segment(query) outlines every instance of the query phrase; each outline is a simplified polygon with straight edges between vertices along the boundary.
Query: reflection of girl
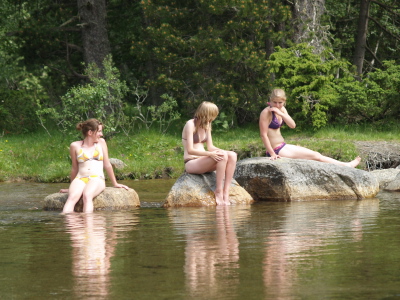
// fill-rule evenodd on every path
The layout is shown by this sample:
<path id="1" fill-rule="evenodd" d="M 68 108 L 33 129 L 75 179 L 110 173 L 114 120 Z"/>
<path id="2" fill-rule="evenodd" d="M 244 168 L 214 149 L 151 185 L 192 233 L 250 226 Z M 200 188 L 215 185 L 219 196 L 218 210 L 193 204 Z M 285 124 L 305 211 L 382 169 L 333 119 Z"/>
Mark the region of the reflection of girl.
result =
<path id="1" fill-rule="evenodd" d="M 205 101 L 200 104 L 195 113 L 194 119 L 189 120 L 184 127 L 182 134 L 182 139 L 184 150 L 184 155 L 185 169 L 187 173 L 196 174 L 202 174 L 207 172 L 216 171 L 216 184 L 215 195 L 217 205 L 229 205 L 229 190 L 230 186 L 236 166 L 237 156 L 235 152 L 222 150 L 213 145 L 211 133 L 211 123 L 217 117 L 219 110 L 215 104 Z M 206 143 L 208 152 L 205 149 L 203 143 Z"/>
<path id="2" fill-rule="evenodd" d="M 360 157 L 356 157 L 352 162 L 341 162 L 323 155 L 315 151 L 302 147 L 294 145 L 290 145 L 285 143 L 280 131 L 280 127 L 285 123 L 291 128 L 297 127 L 294 121 L 290 116 L 285 108 L 286 102 L 286 97 L 285 92 L 281 89 L 274 89 L 271 94 L 269 106 L 261 112 L 259 124 L 260 128 L 260 134 L 267 151 L 267 155 L 272 160 L 284 157 L 295 159 L 307 159 L 347 166 L 352 167 L 356 167 L 359 163 L 361 159 Z"/>
<path id="3" fill-rule="evenodd" d="M 69 193 L 68 198 L 63 209 L 63 213 L 73 212 L 75 205 L 82 196 L 83 200 L 83 212 L 93 212 L 93 198 L 100 194 L 105 188 L 105 181 L 103 169 L 106 169 L 108 175 L 114 187 L 121 187 L 127 189 L 129 187 L 117 183 L 112 166 L 108 157 L 108 151 L 106 143 L 102 136 L 102 123 L 95 119 L 88 120 L 77 125 L 77 130 L 80 130 L 84 136 L 83 140 L 71 143 L 70 148 L 70 155 L 72 162 L 72 167 L 70 177 L 72 181 L 69 188 L 60 190 L 60 192 Z"/>

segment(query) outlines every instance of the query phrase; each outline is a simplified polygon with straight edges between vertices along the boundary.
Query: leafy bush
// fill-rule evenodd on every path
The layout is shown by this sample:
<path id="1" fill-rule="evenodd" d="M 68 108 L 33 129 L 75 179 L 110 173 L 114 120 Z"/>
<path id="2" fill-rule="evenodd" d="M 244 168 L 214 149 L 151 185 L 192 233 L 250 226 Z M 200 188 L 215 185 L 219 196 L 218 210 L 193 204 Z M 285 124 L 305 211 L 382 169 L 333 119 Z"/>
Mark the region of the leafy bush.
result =
<path id="1" fill-rule="evenodd" d="M 299 44 L 292 47 L 284 49 L 280 47 L 276 47 L 276 52 L 270 56 L 270 72 L 274 74 L 275 78 L 274 85 L 283 89 L 288 93 L 289 97 L 288 103 L 290 112 L 298 124 L 311 125 L 315 128 L 320 128 L 326 125 L 328 122 L 329 111 L 331 107 L 336 105 L 339 99 L 335 88 L 335 76 L 341 71 L 348 73 L 348 63 L 339 60 L 332 57 L 328 50 L 321 56 L 313 53 L 313 48 L 305 44 Z"/>
<path id="2" fill-rule="evenodd" d="M 25 90 L 20 90 L 0 89 L 0 127 L 2 131 L 0 135 L 4 133 L 23 133 L 30 132 L 38 128 L 38 122 L 36 114 L 35 115 L 36 106 L 31 94 Z"/>

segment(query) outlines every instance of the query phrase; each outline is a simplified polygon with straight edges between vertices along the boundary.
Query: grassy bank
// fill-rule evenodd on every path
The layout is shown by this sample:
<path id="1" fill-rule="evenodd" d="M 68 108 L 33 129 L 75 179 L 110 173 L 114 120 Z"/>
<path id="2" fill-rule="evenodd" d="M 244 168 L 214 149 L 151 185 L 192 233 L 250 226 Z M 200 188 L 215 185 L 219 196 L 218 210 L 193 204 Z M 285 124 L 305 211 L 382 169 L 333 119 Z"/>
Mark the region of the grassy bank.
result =
<path id="1" fill-rule="evenodd" d="M 69 144 L 77 138 L 66 136 L 56 131 L 51 132 L 52 137 L 43 131 L 31 134 L 17 135 L 5 135 L 0 138 L 0 181 L 14 181 L 23 180 L 41 182 L 69 182 L 69 175 L 71 164 L 69 153 Z M 120 159 L 127 165 L 122 171 L 116 170 L 117 179 L 147 179 L 167 177 L 176 178 L 180 176 L 184 170 L 183 161 L 183 153 L 180 130 L 176 130 L 164 135 L 154 131 L 141 131 L 128 137 L 122 134 L 118 134 L 107 140 L 109 148 L 110 157 Z M 348 161 L 359 155 L 353 141 L 389 141 L 400 142 L 399 128 L 393 128 L 389 131 L 379 131 L 373 126 L 367 127 L 330 127 L 314 132 L 303 132 L 282 128 L 282 133 L 288 143 L 300 145 L 320 152 L 325 155 L 344 161 Z M 213 131 L 214 144 L 223 149 L 228 149 L 236 151 L 240 159 L 257 156 L 263 156 L 265 151 L 259 136 L 258 127 L 256 125 L 243 128 L 238 128 L 225 132 Z"/>

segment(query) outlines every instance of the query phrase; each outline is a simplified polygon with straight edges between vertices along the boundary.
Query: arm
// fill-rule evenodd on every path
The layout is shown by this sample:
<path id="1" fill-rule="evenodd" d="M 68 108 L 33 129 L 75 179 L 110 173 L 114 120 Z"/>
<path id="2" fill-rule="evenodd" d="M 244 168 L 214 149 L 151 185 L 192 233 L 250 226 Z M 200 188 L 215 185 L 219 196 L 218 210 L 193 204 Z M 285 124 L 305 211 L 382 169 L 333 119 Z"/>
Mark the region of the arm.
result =
<path id="1" fill-rule="evenodd" d="M 108 148 L 106 143 L 104 139 L 102 137 L 99 141 L 103 151 L 103 164 L 108 176 L 111 181 L 113 186 L 119 188 L 124 188 L 128 190 L 129 189 L 127 186 L 117 183 L 117 181 L 114 173 L 113 168 L 110 162 L 108 154 Z"/>
<path id="2" fill-rule="evenodd" d="M 271 110 L 269 111 L 274 111 L 277 115 L 281 116 L 286 125 L 293 129 L 296 127 L 296 123 L 295 122 L 288 113 L 285 107 L 283 107 L 280 109 L 274 107 L 269 109 Z"/>
<path id="3" fill-rule="evenodd" d="M 71 157 L 72 165 L 70 175 L 70 182 L 72 182 L 76 177 L 78 173 L 79 169 L 79 167 L 78 162 L 76 158 L 77 153 L 76 149 L 80 146 L 76 143 L 78 142 L 74 142 L 70 144 L 70 159 Z M 59 192 L 62 193 L 68 193 L 69 189 L 60 189 Z"/>
<path id="4" fill-rule="evenodd" d="M 79 166 L 78 162 L 76 158 L 77 154 L 77 150 L 76 152 L 78 146 L 76 142 L 72 142 L 70 146 L 70 157 L 72 162 L 72 166 L 70 174 L 70 180 L 71 182 L 75 179 L 77 175 L 79 170 Z"/>
<path id="5" fill-rule="evenodd" d="M 195 128 L 192 120 L 189 120 L 186 124 L 183 130 L 182 134 L 182 138 L 186 140 L 186 150 L 189 155 L 202 156 L 208 156 L 212 158 L 217 161 L 218 161 L 222 158 L 214 151 L 217 150 L 219 149 L 215 147 L 212 144 L 211 132 L 209 130 L 207 133 L 207 148 L 209 151 L 195 149 L 193 145 L 193 136 Z"/>
<path id="6" fill-rule="evenodd" d="M 280 157 L 274 153 L 276 152 L 274 152 L 268 136 L 269 124 L 270 124 L 272 119 L 271 108 L 268 107 L 262 111 L 260 115 L 259 124 L 260 132 L 260 136 L 267 151 L 271 156 L 270 160 L 271 159 L 273 160 Z"/>

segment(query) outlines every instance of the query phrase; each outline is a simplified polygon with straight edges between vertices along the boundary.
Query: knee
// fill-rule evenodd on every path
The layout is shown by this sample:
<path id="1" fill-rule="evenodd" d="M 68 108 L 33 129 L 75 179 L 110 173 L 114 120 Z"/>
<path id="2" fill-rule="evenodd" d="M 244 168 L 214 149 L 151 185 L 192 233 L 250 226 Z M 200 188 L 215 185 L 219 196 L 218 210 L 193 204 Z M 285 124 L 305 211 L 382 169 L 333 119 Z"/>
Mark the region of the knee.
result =
<path id="1" fill-rule="evenodd" d="M 227 151 L 228 160 L 232 162 L 236 162 L 237 160 L 237 153 L 232 151 Z"/>
<path id="2" fill-rule="evenodd" d="M 313 160 L 320 161 L 322 162 L 323 160 L 324 162 L 323 155 L 318 152 L 314 152 L 314 155 Z"/>

